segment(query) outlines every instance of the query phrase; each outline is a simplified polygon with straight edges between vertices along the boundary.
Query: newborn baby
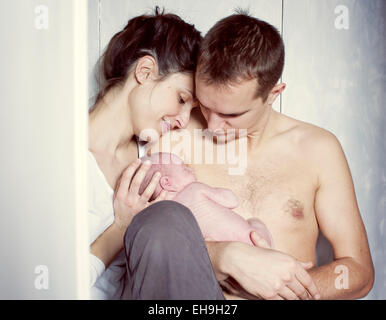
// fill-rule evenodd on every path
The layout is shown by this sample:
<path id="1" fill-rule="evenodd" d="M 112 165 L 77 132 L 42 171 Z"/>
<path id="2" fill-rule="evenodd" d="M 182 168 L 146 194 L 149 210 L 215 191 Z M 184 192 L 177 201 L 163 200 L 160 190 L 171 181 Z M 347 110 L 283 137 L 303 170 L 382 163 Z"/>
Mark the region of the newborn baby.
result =
<path id="1" fill-rule="evenodd" d="M 170 153 L 156 153 L 148 157 L 140 158 L 144 161 L 149 159 L 152 163 L 152 167 L 149 170 L 139 190 L 141 195 L 150 181 L 154 173 L 158 171 L 162 174 L 152 198 L 156 198 L 162 189 L 168 191 L 168 195 L 167 200 L 172 200 L 181 203 L 191 210 L 197 221 L 205 240 L 218 241 L 238 241 L 253 245 L 250 236 L 251 231 L 256 231 L 260 237 L 266 241 L 268 245 L 272 248 L 273 244 L 272 236 L 262 221 L 257 218 L 253 218 L 246 220 L 232 210 L 238 206 L 238 201 L 236 196 L 231 190 L 223 188 L 214 188 L 202 183 L 197 182 L 196 178 L 192 169 L 186 166 L 182 160 L 177 156 Z"/>

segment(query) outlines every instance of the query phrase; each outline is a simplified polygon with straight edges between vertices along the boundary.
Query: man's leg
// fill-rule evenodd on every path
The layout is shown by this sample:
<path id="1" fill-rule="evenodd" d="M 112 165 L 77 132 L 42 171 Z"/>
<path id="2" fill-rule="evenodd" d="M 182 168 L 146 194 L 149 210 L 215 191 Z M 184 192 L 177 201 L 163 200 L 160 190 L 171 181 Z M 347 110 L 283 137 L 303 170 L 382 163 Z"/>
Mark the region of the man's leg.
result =
<path id="1" fill-rule="evenodd" d="M 147 299 L 151 300 L 162 299 L 174 300 L 183 299 L 187 300 L 194 299 L 216 299 L 221 300 L 225 299 L 214 273 L 203 237 L 196 220 L 188 208 L 174 201 L 160 201 L 148 207 L 135 216 L 127 230 L 124 239 L 127 273 L 126 285 L 130 295 L 130 299 Z"/>

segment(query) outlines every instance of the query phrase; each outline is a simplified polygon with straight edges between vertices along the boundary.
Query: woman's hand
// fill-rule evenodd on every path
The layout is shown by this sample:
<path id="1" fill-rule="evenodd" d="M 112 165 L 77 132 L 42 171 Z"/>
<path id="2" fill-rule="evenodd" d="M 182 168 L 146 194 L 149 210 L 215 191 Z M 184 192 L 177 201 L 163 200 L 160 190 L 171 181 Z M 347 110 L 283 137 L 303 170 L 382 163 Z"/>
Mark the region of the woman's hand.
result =
<path id="1" fill-rule="evenodd" d="M 306 270 L 312 267 L 312 263 L 303 263 L 288 255 L 275 250 L 258 247 L 254 247 L 240 242 L 234 242 L 222 243 L 218 242 L 217 245 L 209 245 L 208 249 L 217 278 L 221 282 L 228 277 L 237 282 L 241 286 L 235 290 L 242 288 L 249 295 L 266 299 L 286 299 L 290 300 L 309 299 L 309 294 L 312 299 L 318 299 L 320 295 L 312 279 Z"/>
<path id="2" fill-rule="evenodd" d="M 166 197 L 166 192 L 161 192 L 159 196 L 153 201 L 149 202 L 150 198 L 154 192 L 161 175 L 154 174 L 147 187 L 141 195 L 139 195 L 139 189 L 142 182 L 145 177 L 147 172 L 151 166 L 150 162 L 142 164 L 139 159 L 127 167 L 118 182 L 114 195 L 113 205 L 115 218 L 114 223 L 107 228 L 90 246 L 90 252 L 101 260 L 107 268 L 113 260 L 118 252 L 122 249 L 123 245 L 122 239 L 126 230 L 134 216 L 152 203 L 158 201 L 162 200 Z"/>
<path id="3" fill-rule="evenodd" d="M 135 215 L 151 204 L 165 199 L 167 191 L 163 190 L 154 201 L 149 201 L 155 190 L 161 176 L 159 172 L 155 173 L 143 193 L 140 196 L 139 191 L 140 187 L 147 173 L 151 166 L 150 160 L 143 163 L 138 159 L 130 164 L 123 172 L 117 184 L 116 191 L 115 189 L 113 204 L 115 216 L 114 224 L 125 230 L 126 230 L 131 221 Z"/>

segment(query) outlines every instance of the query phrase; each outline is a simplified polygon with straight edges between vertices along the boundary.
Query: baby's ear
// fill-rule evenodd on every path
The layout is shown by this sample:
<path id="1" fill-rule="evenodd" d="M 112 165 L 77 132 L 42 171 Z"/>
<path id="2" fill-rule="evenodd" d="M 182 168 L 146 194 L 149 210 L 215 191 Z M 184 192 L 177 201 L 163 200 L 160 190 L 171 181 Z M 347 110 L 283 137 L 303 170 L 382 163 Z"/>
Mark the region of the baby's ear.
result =
<path id="1" fill-rule="evenodd" d="M 173 183 L 171 177 L 167 176 L 162 176 L 159 181 L 161 188 L 167 191 L 175 192 L 176 191 L 173 185 Z"/>

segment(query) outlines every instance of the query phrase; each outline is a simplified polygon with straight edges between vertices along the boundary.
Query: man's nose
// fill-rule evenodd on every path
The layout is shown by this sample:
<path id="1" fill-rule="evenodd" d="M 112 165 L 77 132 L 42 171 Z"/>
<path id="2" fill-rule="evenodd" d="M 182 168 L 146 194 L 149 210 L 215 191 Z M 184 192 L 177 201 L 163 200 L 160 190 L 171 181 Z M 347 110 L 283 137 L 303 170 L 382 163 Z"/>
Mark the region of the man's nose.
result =
<path id="1" fill-rule="evenodd" d="M 224 125 L 225 121 L 219 116 L 215 113 L 214 112 L 210 112 L 208 115 L 208 119 L 207 120 L 208 124 L 208 128 L 210 131 L 223 130 Z"/>

